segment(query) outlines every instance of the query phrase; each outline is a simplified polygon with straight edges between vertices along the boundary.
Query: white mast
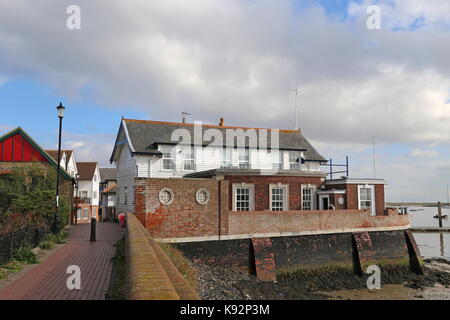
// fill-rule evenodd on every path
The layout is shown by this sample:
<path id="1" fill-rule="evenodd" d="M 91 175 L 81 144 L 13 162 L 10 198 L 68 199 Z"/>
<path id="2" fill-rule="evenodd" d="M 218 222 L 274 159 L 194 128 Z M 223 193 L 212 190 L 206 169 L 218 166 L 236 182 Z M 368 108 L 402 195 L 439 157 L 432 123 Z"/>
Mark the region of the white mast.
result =
<path id="1" fill-rule="evenodd" d="M 298 117 L 299 109 L 298 100 L 299 94 L 299 90 L 297 86 L 295 90 L 295 130 L 298 130 L 299 128 Z"/>

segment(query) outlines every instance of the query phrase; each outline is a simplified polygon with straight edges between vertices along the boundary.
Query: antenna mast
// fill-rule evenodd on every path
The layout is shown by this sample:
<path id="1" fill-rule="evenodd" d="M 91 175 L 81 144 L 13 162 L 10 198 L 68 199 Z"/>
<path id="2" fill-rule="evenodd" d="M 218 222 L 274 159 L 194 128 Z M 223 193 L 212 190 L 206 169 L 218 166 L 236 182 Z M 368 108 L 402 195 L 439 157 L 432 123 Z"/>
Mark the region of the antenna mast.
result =
<path id="1" fill-rule="evenodd" d="M 373 142 L 372 140 L 373 144 L 373 168 L 374 178 L 376 178 L 376 165 L 375 150 L 375 136 L 373 136 Z"/>
<path id="2" fill-rule="evenodd" d="M 297 86 L 295 90 L 295 130 L 298 130 L 299 128 L 298 117 L 299 107 L 298 103 L 299 89 Z"/>

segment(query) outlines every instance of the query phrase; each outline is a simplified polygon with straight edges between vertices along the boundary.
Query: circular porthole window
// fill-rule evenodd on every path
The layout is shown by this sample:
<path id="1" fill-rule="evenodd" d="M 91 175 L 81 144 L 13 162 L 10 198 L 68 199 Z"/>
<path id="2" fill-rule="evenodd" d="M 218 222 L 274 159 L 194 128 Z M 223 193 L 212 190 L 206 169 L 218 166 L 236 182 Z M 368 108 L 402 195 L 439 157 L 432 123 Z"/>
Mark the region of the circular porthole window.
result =
<path id="1" fill-rule="evenodd" d="M 209 199 L 209 193 L 206 189 L 202 188 L 203 189 L 199 189 L 196 193 L 196 199 L 197 203 L 201 205 L 205 205 L 208 203 Z"/>
<path id="2" fill-rule="evenodd" d="M 171 204 L 174 198 L 174 194 L 173 194 L 172 190 L 168 189 L 169 188 L 165 188 L 161 190 L 159 194 L 159 200 L 163 205 L 167 205 Z"/>
<path id="3" fill-rule="evenodd" d="M 342 205 L 346 202 L 345 201 L 343 197 L 339 197 L 338 200 L 338 204 Z"/>

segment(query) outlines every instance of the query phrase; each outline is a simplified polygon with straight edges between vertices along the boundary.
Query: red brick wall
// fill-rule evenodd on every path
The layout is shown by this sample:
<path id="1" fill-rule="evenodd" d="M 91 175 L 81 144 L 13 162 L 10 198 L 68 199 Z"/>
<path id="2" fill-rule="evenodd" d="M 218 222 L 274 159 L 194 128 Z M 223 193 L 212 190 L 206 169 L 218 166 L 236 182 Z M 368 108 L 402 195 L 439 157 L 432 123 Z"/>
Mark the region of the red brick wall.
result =
<path id="1" fill-rule="evenodd" d="M 230 234 L 252 234 L 296 232 L 303 232 L 327 230 L 338 230 L 356 228 L 405 227 L 409 225 L 409 216 L 394 214 L 387 216 L 371 216 L 368 211 L 356 210 L 345 210 L 341 211 L 337 210 L 315 210 L 311 211 L 275 211 L 253 212 L 236 212 L 230 213 L 229 230 Z"/>
<path id="2" fill-rule="evenodd" d="M 250 175 L 248 176 L 225 176 L 225 180 L 229 181 L 229 194 L 232 195 L 232 185 L 235 183 L 240 183 L 255 184 L 255 211 L 261 211 L 270 210 L 269 195 L 270 197 L 269 186 L 271 184 L 276 184 L 280 183 L 289 185 L 289 210 L 301 210 L 301 184 L 309 184 L 316 185 L 318 190 L 322 182 L 320 177 L 306 177 L 266 176 L 258 176 Z M 232 197 L 229 197 L 228 209 L 232 210 Z"/>
<path id="3" fill-rule="evenodd" d="M 336 209 L 358 209 L 358 184 L 341 184 L 339 185 L 329 185 L 327 189 L 333 189 L 346 190 L 346 195 L 343 196 L 346 200 L 344 205 L 339 207 L 332 201 L 332 197 L 330 197 L 330 203 L 333 203 L 336 207 Z M 384 184 L 375 184 L 375 195 L 376 215 L 384 215 L 385 207 L 385 199 Z M 336 195 L 336 198 L 340 196 Z"/>
<path id="4" fill-rule="evenodd" d="M 219 181 L 208 179 L 167 179 L 145 178 L 137 178 L 135 181 L 135 211 L 137 217 L 150 233 L 152 237 L 159 238 L 215 236 L 219 235 L 219 224 L 222 233 L 227 233 L 228 228 L 226 206 L 228 199 L 228 183 L 225 181 Z M 162 205 L 159 200 L 159 193 L 163 188 L 167 188 L 171 189 L 174 195 L 174 199 L 172 203 L 168 205 Z M 204 188 L 208 190 L 209 194 L 209 202 L 205 205 L 201 205 L 196 202 L 196 193 L 199 188 Z M 219 197 L 219 188 L 224 190 Z M 219 221 L 219 211 L 221 214 L 221 221 Z"/>

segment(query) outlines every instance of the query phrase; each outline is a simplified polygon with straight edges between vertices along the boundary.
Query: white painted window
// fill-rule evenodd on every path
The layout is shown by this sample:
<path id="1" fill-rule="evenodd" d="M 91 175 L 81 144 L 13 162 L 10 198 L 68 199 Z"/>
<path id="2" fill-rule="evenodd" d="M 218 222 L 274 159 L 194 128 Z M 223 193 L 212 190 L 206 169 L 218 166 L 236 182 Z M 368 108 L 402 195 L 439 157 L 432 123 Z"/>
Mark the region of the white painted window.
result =
<path id="1" fill-rule="evenodd" d="M 376 214 L 374 199 L 375 201 L 374 186 L 372 185 L 359 185 L 358 188 L 358 209 L 363 210 L 368 210 L 371 212 L 371 216 Z"/>
<path id="2" fill-rule="evenodd" d="M 238 153 L 239 169 L 249 169 L 251 168 L 250 163 L 250 150 L 247 148 L 240 148 L 239 150 L 238 148 Z"/>
<path id="3" fill-rule="evenodd" d="M 223 148 L 221 152 L 221 160 L 220 164 L 221 168 L 230 168 L 232 165 L 232 155 L 233 149 L 229 148 Z"/>
<path id="4" fill-rule="evenodd" d="M 281 150 L 277 150 L 279 151 L 273 151 L 273 156 L 272 154 L 273 159 L 272 168 L 275 170 L 279 170 L 283 169 L 284 157 L 284 152 Z"/>
<path id="5" fill-rule="evenodd" d="M 92 208 L 92 218 L 97 218 L 97 208 Z"/>
<path id="6" fill-rule="evenodd" d="M 83 219 L 88 219 L 89 215 L 89 209 L 87 208 L 83 208 Z"/>
<path id="7" fill-rule="evenodd" d="M 184 147 L 182 150 L 183 163 L 183 167 L 184 171 L 194 171 L 195 169 L 195 164 L 194 149 L 191 147 Z"/>
<path id="8" fill-rule="evenodd" d="M 297 151 L 289 151 L 289 164 L 290 170 L 300 170 L 301 158 L 301 153 Z"/>
<path id="9" fill-rule="evenodd" d="M 273 211 L 283 211 L 288 210 L 288 185 L 284 185 L 279 184 L 275 185 L 270 185 L 270 210 Z"/>
<path id="10" fill-rule="evenodd" d="M 312 202 L 313 188 L 304 188 L 302 194 L 302 210 L 312 210 Z"/>
<path id="11" fill-rule="evenodd" d="M 97 191 L 93 191 L 93 199 L 97 199 Z"/>
<path id="12" fill-rule="evenodd" d="M 254 185 L 237 184 L 233 184 L 233 211 L 254 211 Z"/>
<path id="13" fill-rule="evenodd" d="M 172 147 L 168 147 L 164 146 L 161 151 L 162 151 L 163 154 L 162 157 L 162 169 L 165 170 L 174 170 L 175 168 L 174 152 L 174 148 Z"/>
<path id="14" fill-rule="evenodd" d="M 80 208 L 78 208 L 77 211 L 77 219 L 80 220 L 82 219 L 82 213 Z"/>

